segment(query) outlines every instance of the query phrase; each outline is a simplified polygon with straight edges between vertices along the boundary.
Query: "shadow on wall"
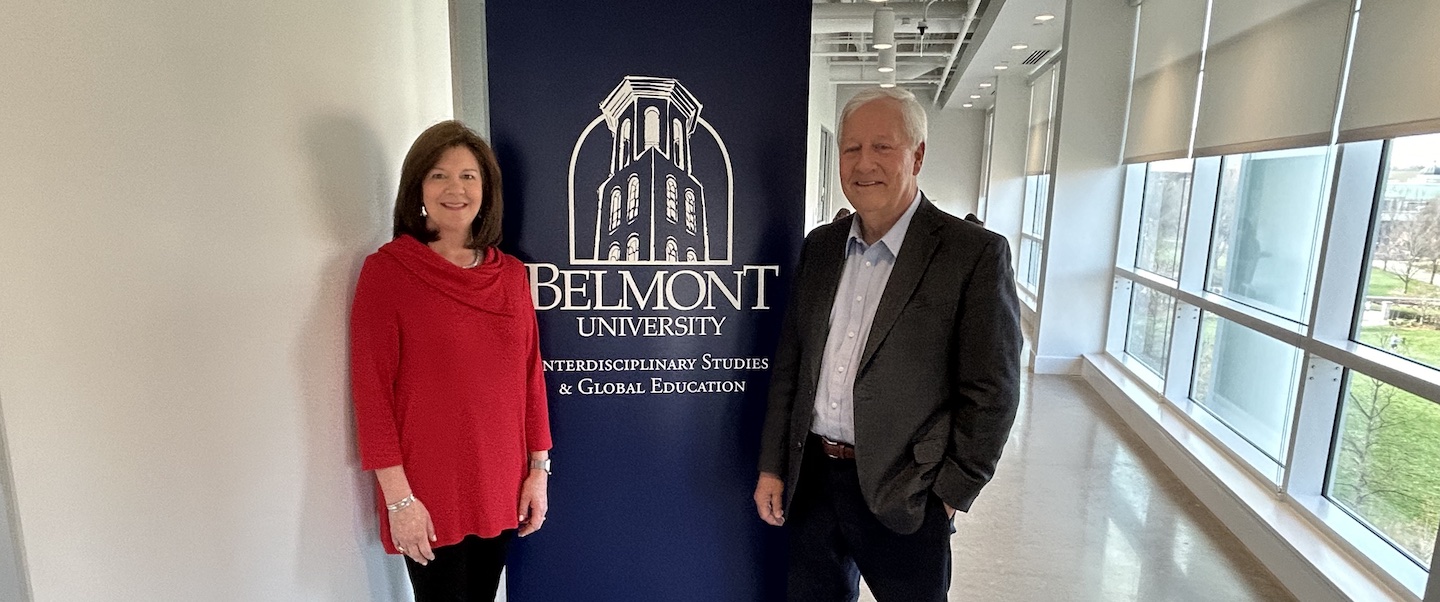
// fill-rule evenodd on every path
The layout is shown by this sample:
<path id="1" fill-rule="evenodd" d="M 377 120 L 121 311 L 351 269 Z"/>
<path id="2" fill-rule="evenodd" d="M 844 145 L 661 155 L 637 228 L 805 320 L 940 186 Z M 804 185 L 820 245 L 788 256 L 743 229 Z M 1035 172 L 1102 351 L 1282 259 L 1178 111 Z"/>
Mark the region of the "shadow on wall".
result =
<path id="1" fill-rule="evenodd" d="M 380 544 L 373 477 L 360 471 L 348 377 L 348 314 L 363 258 L 390 239 L 392 208 L 399 167 L 387 164 L 381 143 L 362 118 L 346 115 L 324 115 L 315 117 L 302 134 L 302 155 L 308 157 L 313 188 L 315 231 L 323 236 L 327 255 L 317 292 L 300 338 L 293 344 L 292 359 L 304 396 L 306 451 L 298 557 L 295 578 L 316 600 L 410 600 L 410 590 L 402 562 L 385 554 Z M 361 562 L 368 582 L 354 583 L 355 570 Z"/>

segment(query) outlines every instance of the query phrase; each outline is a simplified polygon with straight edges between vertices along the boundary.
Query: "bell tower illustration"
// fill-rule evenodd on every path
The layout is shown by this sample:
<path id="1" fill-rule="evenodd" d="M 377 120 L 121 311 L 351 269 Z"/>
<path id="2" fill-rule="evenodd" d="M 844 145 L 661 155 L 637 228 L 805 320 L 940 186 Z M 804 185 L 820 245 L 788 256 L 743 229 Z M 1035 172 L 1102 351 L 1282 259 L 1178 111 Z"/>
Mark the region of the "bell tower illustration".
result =
<path id="1" fill-rule="evenodd" d="M 596 189 L 597 214 L 594 259 L 608 263 L 679 263 L 708 261 L 711 257 L 704 187 L 692 174 L 691 141 L 702 105 L 675 79 L 627 75 L 600 105 L 602 116 L 612 135 L 610 174 Z"/>

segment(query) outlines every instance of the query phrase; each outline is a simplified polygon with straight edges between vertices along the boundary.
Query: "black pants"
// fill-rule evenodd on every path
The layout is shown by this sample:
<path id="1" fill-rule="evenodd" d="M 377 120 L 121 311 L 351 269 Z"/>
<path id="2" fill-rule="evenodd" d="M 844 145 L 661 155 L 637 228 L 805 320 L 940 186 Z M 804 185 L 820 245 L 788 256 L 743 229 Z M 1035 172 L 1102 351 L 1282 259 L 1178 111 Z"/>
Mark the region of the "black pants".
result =
<path id="1" fill-rule="evenodd" d="M 407 557 L 405 561 L 414 592 L 415 602 L 465 602 L 494 601 L 505 562 L 507 545 L 514 532 L 506 531 L 494 538 L 481 538 L 472 534 L 456 544 L 432 549 L 436 559 L 423 566 Z"/>
<path id="2" fill-rule="evenodd" d="M 813 441 L 807 444 L 801 474 L 787 520 L 790 542 L 790 563 L 788 579 L 788 599 L 794 602 L 853 602 L 858 599 L 861 574 L 878 602 L 945 602 L 950 580 L 950 544 L 951 524 L 941 501 L 931 494 L 922 526 L 914 534 L 900 535 L 881 524 L 867 507 L 860 491 L 854 460 L 828 459 Z"/>

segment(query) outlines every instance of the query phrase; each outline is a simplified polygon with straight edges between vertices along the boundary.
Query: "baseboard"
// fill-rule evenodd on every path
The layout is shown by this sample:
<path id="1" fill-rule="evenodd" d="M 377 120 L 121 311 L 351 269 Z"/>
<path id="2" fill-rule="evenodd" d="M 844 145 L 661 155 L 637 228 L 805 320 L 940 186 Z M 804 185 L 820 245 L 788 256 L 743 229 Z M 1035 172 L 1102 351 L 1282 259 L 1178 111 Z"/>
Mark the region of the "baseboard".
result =
<path id="1" fill-rule="evenodd" d="M 1056 356 L 1037 356 L 1033 360 L 1033 372 L 1037 374 L 1066 375 L 1080 375 L 1083 363 L 1082 357 Z"/>
<path id="2" fill-rule="evenodd" d="M 1207 507 L 1294 596 L 1303 601 L 1388 600 L 1418 602 L 1419 598 L 1408 592 L 1397 591 L 1308 521 L 1299 510 L 1274 494 L 1273 485 L 1262 483 L 1234 459 L 1196 431 L 1169 406 L 1132 379 L 1108 356 L 1086 356 L 1082 360 L 1081 376 L 1203 504 Z"/>

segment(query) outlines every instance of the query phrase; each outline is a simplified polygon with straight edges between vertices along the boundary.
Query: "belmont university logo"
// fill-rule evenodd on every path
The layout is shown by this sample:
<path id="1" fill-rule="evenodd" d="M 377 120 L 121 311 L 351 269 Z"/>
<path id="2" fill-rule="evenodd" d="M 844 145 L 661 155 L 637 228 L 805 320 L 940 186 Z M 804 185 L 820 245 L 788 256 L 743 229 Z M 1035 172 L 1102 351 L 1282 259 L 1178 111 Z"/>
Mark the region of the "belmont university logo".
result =
<path id="1" fill-rule="evenodd" d="M 536 310 L 573 312 L 580 337 L 722 336 L 729 318 L 742 312 L 767 311 L 779 265 L 736 265 L 734 238 L 734 177 L 729 151 L 713 127 L 701 116 L 702 104 L 675 78 L 627 76 L 599 103 L 599 113 L 582 131 L 572 151 L 569 169 L 569 265 L 542 262 L 527 263 Z"/>
<path id="2" fill-rule="evenodd" d="M 721 138 L 701 115 L 702 104 L 676 79 L 627 75 L 599 105 L 600 114 L 583 130 L 572 152 L 569 177 L 569 225 L 571 265 L 728 265 L 732 263 L 733 203 L 733 177 L 729 155 Z"/>

